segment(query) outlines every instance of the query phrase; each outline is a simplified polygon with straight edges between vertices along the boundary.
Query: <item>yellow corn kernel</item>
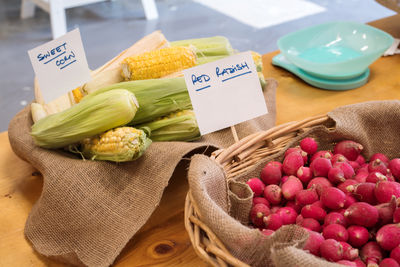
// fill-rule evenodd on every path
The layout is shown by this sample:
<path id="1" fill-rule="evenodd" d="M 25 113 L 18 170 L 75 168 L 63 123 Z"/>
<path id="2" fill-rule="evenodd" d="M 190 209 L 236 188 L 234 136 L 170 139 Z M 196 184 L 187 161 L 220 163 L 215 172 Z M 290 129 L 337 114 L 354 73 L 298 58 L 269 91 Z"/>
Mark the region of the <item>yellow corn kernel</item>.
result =
<path id="1" fill-rule="evenodd" d="M 155 79 L 192 67 L 196 65 L 196 55 L 192 49 L 187 47 L 170 47 L 146 52 L 142 54 L 126 58 L 122 63 L 122 76 L 127 80 L 136 80 Z"/>
<path id="2" fill-rule="evenodd" d="M 79 103 L 83 97 L 83 95 L 80 87 L 75 88 L 77 89 L 72 90 L 72 92 L 74 99 L 75 103 Z"/>

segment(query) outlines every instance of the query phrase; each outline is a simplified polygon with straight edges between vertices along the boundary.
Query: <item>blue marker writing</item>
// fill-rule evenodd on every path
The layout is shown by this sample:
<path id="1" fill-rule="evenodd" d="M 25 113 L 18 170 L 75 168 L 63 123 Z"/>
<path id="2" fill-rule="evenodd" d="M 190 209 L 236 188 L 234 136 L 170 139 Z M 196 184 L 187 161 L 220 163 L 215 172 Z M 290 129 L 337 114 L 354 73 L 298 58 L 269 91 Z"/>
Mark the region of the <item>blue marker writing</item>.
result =
<path id="1" fill-rule="evenodd" d="M 66 55 L 60 59 L 59 58 L 56 62 L 56 66 L 59 66 L 61 70 L 73 63 L 76 62 L 75 57 L 75 55 L 73 51 L 71 51 L 71 52 L 68 56 Z"/>
<path id="2" fill-rule="evenodd" d="M 200 75 L 201 76 L 197 76 L 193 74 L 192 73 L 192 77 L 191 75 L 193 85 L 194 85 L 198 82 L 199 83 L 207 82 L 210 81 L 210 77 L 208 75 L 204 74 Z"/>
<path id="3" fill-rule="evenodd" d="M 52 49 L 43 54 L 41 53 L 37 55 L 37 60 L 38 58 L 39 62 L 50 57 L 62 52 L 65 52 L 66 48 L 66 43 L 64 43 Z M 45 65 L 47 63 L 46 61 Z"/>
<path id="4" fill-rule="evenodd" d="M 244 63 L 233 65 L 230 67 L 224 68 L 221 72 L 219 67 L 216 67 L 216 71 L 217 77 L 223 76 L 225 75 L 232 74 L 239 71 L 243 69 L 249 69 L 249 68 L 246 61 Z"/>

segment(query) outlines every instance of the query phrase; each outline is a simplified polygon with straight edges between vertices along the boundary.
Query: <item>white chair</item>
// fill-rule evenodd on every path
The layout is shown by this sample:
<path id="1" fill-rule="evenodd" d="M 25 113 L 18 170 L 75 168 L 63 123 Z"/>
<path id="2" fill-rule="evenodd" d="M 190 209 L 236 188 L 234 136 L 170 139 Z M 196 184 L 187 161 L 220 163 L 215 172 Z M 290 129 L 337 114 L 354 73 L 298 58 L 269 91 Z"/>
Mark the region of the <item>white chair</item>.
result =
<path id="1" fill-rule="evenodd" d="M 53 39 L 63 35 L 67 32 L 66 19 L 65 10 L 69 8 L 80 6 L 97 2 L 105 1 L 107 0 L 22 0 L 21 7 L 21 11 L 20 15 L 22 19 L 34 17 L 35 9 L 36 5 L 44 10 L 49 13 L 50 17 Z M 145 15 L 147 20 L 158 19 L 158 12 L 156 7 L 155 0 L 141 0 L 144 9 Z"/>

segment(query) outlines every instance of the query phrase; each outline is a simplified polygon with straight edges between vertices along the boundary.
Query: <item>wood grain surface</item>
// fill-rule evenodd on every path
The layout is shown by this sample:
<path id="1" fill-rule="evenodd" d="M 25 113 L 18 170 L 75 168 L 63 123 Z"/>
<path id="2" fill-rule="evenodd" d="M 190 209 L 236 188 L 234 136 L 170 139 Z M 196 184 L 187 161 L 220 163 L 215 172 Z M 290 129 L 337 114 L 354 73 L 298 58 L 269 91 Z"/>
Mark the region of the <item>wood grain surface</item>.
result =
<path id="1" fill-rule="evenodd" d="M 265 77 L 275 78 L 279 83 L 277 91 L 277 120 L 278 124 L 307 117 L 313 115 L 326 113 L 336 107 L 348 104 L 373 100 L 394 99 L 400 99 L 400 55 L 381 58 L 370 66 L 371 73 L 369 82 L 361 88 L 347 91 L 334 91 L 322 90 L 309 86 L 290 73 L 282 69 L 272 66 L 270 59 L 279 52 L 273 52 L 263 56 Z M 197 255 L 192 248 L 184 227 L 183 218 L 184 199 L 188 188 L 186 176 L 187 161 L 182 161 L 176 170 L 164 194 L 160 204 L 144 227 L 131 239 L 115 262 L 114 266 L 207 266 Z M 12 151 L 9 144 L 7 132 L 2 132 L 0 138 L 0 266 L 66 266 L 55 262 L 36 253 L 24 236 L 24 224 L 32 207 L 40 196 L 42 187 L 42 176 L 29 164 L 18 158 Z M 400 14 L 371 23 L 372 25 L 387 31 L 396 37 L 400 37 Z"/>

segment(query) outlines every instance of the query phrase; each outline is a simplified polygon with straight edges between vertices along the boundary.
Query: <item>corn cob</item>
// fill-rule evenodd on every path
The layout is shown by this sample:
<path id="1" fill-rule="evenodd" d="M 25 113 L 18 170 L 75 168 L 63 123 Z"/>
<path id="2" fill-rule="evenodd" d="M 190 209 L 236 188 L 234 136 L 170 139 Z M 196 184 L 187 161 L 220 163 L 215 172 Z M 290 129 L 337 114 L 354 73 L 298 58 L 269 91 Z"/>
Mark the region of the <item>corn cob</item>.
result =
<path id="1" fill-rule="evenodd" d="M 170 47 L 147 52 L 139 55 L 126 58 L 122 63 L 122 76 L 127 80 L 139 80 L 160 78 L 167 75 L 196 65 L 196 56 L 192 49 L 185 47 Z"/>
<path id="2" fill-rule="evenodd" d="M 202 57 L 217 56 L 226 56 L 234 54 L 234 51 L 229 41 L 226 37 L 220 36 L 213 36 L 215 37 L 210 37 L 194 39 L 181 40 L 172 42 L 170 42 L 171 47 L 181 46 L 190 47 L 194 47 L 194 49 L 198 58 Z"/>
<path id="3" fill-rule="evenodd" d="M 153 141 L 191 141 L 199 138 L 200 134 L 194 112 L 191 110 L 185 110 L 181 111 L 175 112 L 151 122 L 142 124 L 137 126 L 137 128 L 144 130 L 150 137 Z"/>
<path id="4" fill-rule="evenodd" d="M 118 162 L 132 161 L 140 157 L 151 143 L 152 142 L 143 131 L 132 127 L 117 127 L 119 128 L 112 129 L 102 134 L 89 138 L 84 139 L 81 143 L 81 152 L 84 157 L 94 160 L 102 160 Z"/>
<path id="5" fill-rule="evenodd" d="M 102 93 L 90 98 L 84 99 L 78 104 L 74 105 L 70 108 L 61 112 L 50 115 L 37 121 L 32 127 L 31 134 L 36 144 L 45 148 L 60 148 L 80 141 L 85 138 L 98 134 L 110 129 L 127 124 L 132 120 L 135 115 L 138 108 L 137 100 L 133 94 L 126 90 L 114 90 Z"/>
<path id="6" fill-rule="evenodd" d="M 155 120 L 156 119 L 178 110 L 191 109 L 192 107 L 190 98 L 186 86 L 183 76 L 177 78 L 172 78 L 156 79 L 132 81 L 115 84 L 98 90 L 84 97 L 82 101 L 87 98 L 90 98 L 107 91 L 118 89 L 126 89 L 134 94 L 139 103 L 139 108 L 133 120 L 128 125 L 134 125 Z"/>

